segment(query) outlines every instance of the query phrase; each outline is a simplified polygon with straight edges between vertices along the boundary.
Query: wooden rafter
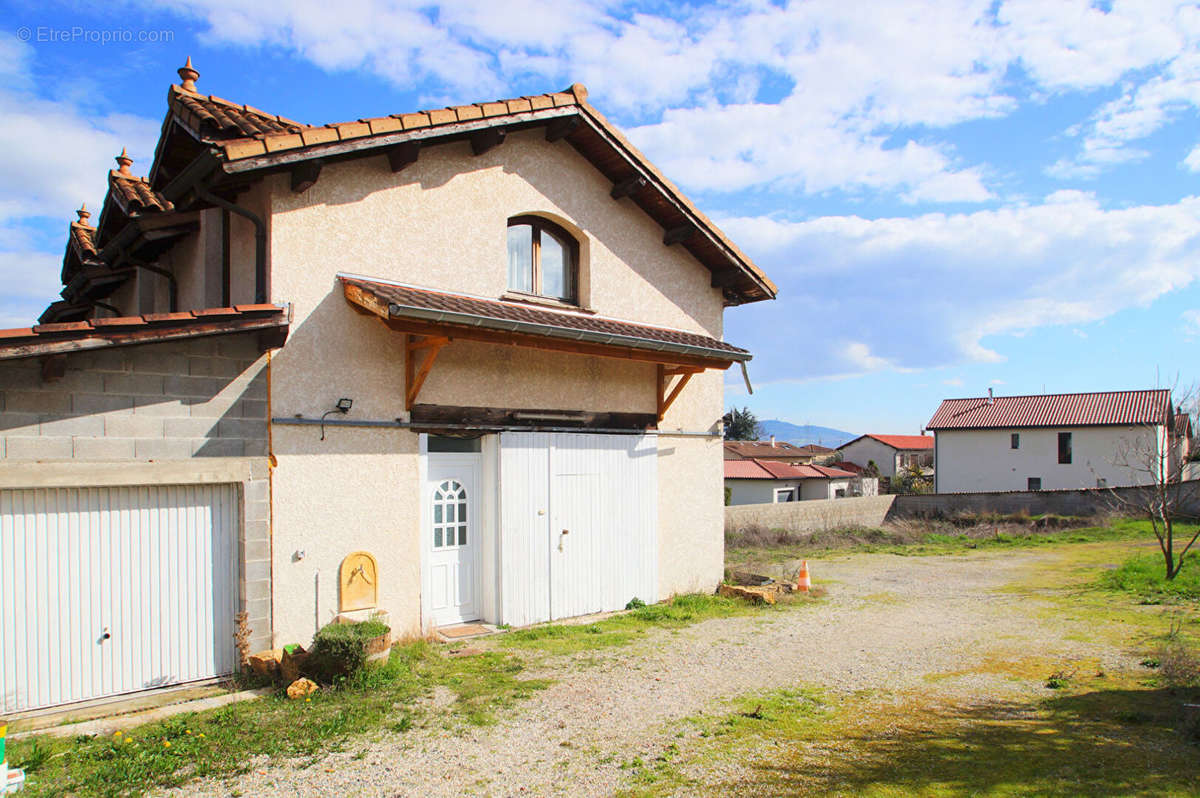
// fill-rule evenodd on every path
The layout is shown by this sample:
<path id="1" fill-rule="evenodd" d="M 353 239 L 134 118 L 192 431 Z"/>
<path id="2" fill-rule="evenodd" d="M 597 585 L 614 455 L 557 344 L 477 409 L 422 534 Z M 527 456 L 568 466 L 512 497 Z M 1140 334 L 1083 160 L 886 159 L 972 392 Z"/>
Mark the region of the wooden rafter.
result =
<path id="1" fill-rule="evenodd" d="M 699 367 L 670 367 L 660 364 L 658 368 L 657 393 L 657 412 L 658 422 L 662 421 L 668 410 L 687 384 L 693 375 L 705 370 Z M 668 390 L 673 377 L 679 378 L 672 387 Z"/>
<path id="2" fill-rule="evenodd" d="M 411 410 L 441 348 L 451 341 L 447 336 L 421 336 L 407 335 L 406 340 L 406 359 L 405 404 L 406 410 Z M 416 362 L 418 354 L 425 352 L 419 367 Z"/>

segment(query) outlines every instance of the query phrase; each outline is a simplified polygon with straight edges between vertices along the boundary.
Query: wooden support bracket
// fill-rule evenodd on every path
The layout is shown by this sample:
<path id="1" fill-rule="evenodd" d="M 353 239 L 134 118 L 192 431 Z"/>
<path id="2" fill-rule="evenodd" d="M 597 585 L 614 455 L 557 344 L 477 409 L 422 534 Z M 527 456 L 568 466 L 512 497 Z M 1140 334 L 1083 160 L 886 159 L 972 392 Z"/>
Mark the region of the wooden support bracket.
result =
<path id="1" fill-rule="evenodd" d="M 635 175 L 615 183 L 610 192 L 610 196 L 614 199 L 620 199 L 624 197 L 633 196 L 647 185 L 645 178 L 639 175 Z"/>
<path id="2" fill-rule="evenodd" d="M 677 227 L 666 230 L 664 234 L 663 241 L 664 245 L 669 246 L 685 242 L 688 240 L 697 232 L 695 227 L 692 224 L 688 223 Z"/>
<path id="3" fill-rule="evenodd" d="M 399 172 L 418 160 L 420 145 L 419 141 L 409 141 L 395 145 L 387 150 L 387 158 L 392 172 Z"/>
<path id="4" fill-rule="evenodd" d="M 444 337 L 406 335 L 405 384 L 405 409 L 411 410 L 441 348 L 450 342 L 450 338 Z M 417 354 L 423 351 L 425 353 L 419 367 L 416 362 Z"/>
<path id="5" fill-rule="evenodd" d="M 502 143 L 505 139 L 506 135 L 506 131 L 504 128 L 497 127 L 486 129 L 470 135 L 470 141 L 473 153 L 477 156 L 483 154 Z"/>
<path id="6" fill-rule="evenodd" d="M 555 142 L 567 136 L 580 125 L 580 116 L 577 114 L 571 116 L 554 119 L 547 126 L 545 137 L 548 142 Z"/>
<path id="7" fill-rule="evenodd" d="M 684 367 L 669 367 L 659 363 L 657 370 L 657 395 L 658 399 L 657 408 L 657 419 L 661 422 L 669 408 L 680 394 L 693 375 L 702 372 L 704 368 Z M 672 377 L 680 377 L 668 391 Z"/>
<path id="8" fill-rule="evenodd" d="M 317 159 L 315 160 L 301 162 L 292 167 L 290 174 L 291 184 L 291 192 L 296 193 L 302 193 L 316 183 L 319 178 L 323 162 Z"/>

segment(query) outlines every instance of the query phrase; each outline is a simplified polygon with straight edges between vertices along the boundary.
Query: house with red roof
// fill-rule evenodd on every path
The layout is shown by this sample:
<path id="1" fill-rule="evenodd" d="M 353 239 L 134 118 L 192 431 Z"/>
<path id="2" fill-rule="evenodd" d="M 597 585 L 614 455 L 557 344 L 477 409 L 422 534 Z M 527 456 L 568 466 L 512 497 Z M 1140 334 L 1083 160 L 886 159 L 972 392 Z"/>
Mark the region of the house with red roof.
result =
<path id="1" fill-rule="evenodd" d="M 795 465 L 757 458 L 725 459 L 725 485 L 729 505 L 779 503 L 807 500 L 832 499 L 877 494 L 877 480 L 860 476 L 851 472 L 826 466 L 810 464 Z"/>
<path id="2" fill-rule="evenodd" d="M 253 651 L 309 641 L 327 623 L 385 613 L 397 638 L 468 623 L 527 625 L 715 589 L 723 577 L 722 438 L 724 371 L 752 353 L 723 339 L 724 309 L 775 297 L 772 281 L 590 102 L 583 88 L 313 125 L 209 94 L 190 58 L 165 92 L 163 131 L 148 165 L 119 154 L 100 210 L 68 224 L 59 294 L 32 327 L 0 331 L 0 609 L 0 716 L 222 677 L 239 667 L 235 630 Z"/>
<path id="3" fill-rule="evenodd" d="M 835 457 L 836 450 L 814 444 L 797 445 L 784 441 L 777 441 L 774 435 L 767 440 L 725 440 L 724 445 L 724 459 L 756 459 L 793 464 L 827 464 Z"/>
<path id="4" fill-rule="evenodd" d="M 1191 422 L 1176 414 L 1169 389 L 1021 396 L 986 396 L 944 400 L 926 427 L 935 434 L 936 492 L 1055 490 L 1124 486 L 1149 483 L 1163 475 L 1178 475 L 1181 464 L 1179 434 L 1186 436 Z"/>
<path id="5" fill-rule="evenodd" d="M 934 437 L 927 435 L 901 435 L 870 433 L 860 436 L 839 448 L 839 459 L 866 469 L 873 463 L 880 477 L 890 479 L 906 467 L 919 466 L 927 473 L 931 473 L 934 466 Z"/>

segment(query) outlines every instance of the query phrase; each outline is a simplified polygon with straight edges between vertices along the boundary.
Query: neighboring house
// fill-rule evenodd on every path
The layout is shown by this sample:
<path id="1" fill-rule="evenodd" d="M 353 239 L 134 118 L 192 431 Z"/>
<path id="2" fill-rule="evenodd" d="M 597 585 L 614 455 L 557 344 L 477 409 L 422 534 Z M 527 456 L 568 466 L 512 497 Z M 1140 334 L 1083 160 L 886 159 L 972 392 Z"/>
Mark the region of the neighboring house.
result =
<path id="1" fill-rule="evenodd" d="M 755 459 L 794 464 L 824 463 L 832 459 L 837 451 L 813 444 L 800 446 L 782 441 L 777 441 L 772 435 L 769 440 L 744 441 L 726 440 L 724 446 L 724 456 L 726 460 Z"/>
<path id="2" fill-rule="evenodd" d="M 1189 478 L 1190 474 L 1184 474 L 1189 471 L 1188 466 L 1192 451 L 1192 442 L 1194 431 L 1190 414 L 1185 412 L 1175 412 L 1172 433 L 1172 443 L 1169 467 L 1169 474 L 1178 476 L 1182 478 Z"/>
<path id="3" fill-rule="evenodd" d="M 877 495 L 877 480 L 857 478 L 853 473 L 823 466 L 809 465 L 792 465 L 761 459 L 729 460 L 725 460 L 725 488 L 729 493 L 729 505 L 794 502 L 804 500 L 845 498 L 852 496 Z"/>
<path id="4" fill-rule="evenodd" d="M 934 465 L 934 437 L 926 435 L 904 435 L 864 434 L 839 448 L 839 459 L 866 468 L 873 462 L 877 468 L 879 477 L 890 479 L 903 469 L 915 465 L 930 474 Z"/>
<path id="5" fill-rule="evenodd" d="M 169 93 L 167 115 L 148 177 L 136 177 L 123 153 L 95 227 L 84 210 L 70 227 L 61 294 L 32 329 L 0 331 L 0 614 L 0 713 L 6 714 L 219 676 L 235 668 L 234 615 L 241 612 L 252 649 L 307 641 L 335 616 L 386 612 L 397 637 L 472 620 L 518 625 L 600 611 L 715 587 L 724 572 L 721 495 L 722 371 L 751 354 L 722 340 L 723 308 L 774 297 L 771 281 L 588 103 L 582 85 L 557 93 L 314 127 L 198 93 L 190 61 Z"/>
<path id="6" fill-rule="evenodd" d="M 927 426 L 936 435 L 936 492 L 1012 491 L 1074 489 L 1145 484 L 1167 469 L 1174 452 L 1175 415 L 1169 389 L 1029 396 L 991 396 L 944 400 Z"/>

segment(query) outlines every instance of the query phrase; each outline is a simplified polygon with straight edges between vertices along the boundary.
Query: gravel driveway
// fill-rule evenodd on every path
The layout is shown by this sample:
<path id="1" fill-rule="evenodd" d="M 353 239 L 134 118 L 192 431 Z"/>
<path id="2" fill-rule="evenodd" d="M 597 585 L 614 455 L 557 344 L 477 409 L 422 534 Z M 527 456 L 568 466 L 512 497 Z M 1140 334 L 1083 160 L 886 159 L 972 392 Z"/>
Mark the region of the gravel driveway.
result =
<path id="1" fill-rule="evenodd" d="M 1037 687 L 982 674 L 936 680 L 934 689 L 927 676 L 968 669 L 990 655 L 1015 657 L 1025 653 L 1068 658 L 1097 657 L 1106 669 L 1129 665 L 1121 652 L 1064 638 L 1071 625 L 1039 621 L 1029 612 L 1031 597 L 996 590 L 1051 554 L 1043 551 L 1010 551 L 962 556 L 908 557 L 862 554 L 813 564 L 815 578 L 829 588 L 826 600 L 784 612 L 711 620 L 680 630 L 655 630 L 637 645 L 553 660 L 530 676 L 550 676 L 555 684 L 514 708 L 500 724 L 459 734 L 429 727 L 367 743 L 365 756 L 339 753 L 305 769 L 265 766 L 229 784 L 199 782 L 171 794 L 435 796 L 484 795 L 609 795 L 626 785 L 627 772 L 618 766 L 634 756 L 654 756 L 674 739 L 671 721 L 699 713 L 724 711 L 721 700 L 748 693 L 795 685 L 822 687 L 830 691 L 935 689 L 947 701 L 969 700 L 983 690 L 1011 697 L 1031 694 Z"/>

